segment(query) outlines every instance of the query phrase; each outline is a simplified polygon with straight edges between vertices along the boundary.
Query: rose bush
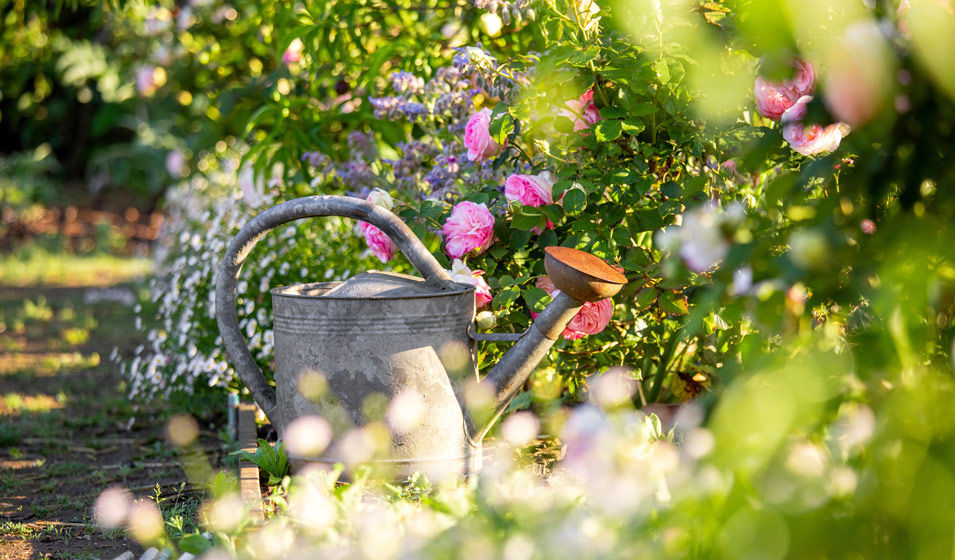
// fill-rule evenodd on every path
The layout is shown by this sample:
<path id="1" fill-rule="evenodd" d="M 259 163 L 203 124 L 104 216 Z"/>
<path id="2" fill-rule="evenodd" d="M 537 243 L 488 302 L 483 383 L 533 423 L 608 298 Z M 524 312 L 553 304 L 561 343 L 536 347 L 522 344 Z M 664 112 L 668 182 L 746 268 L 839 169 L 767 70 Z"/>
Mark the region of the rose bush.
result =
<path id="1" fill-rule="evenodd" d="M 565 331 L 494 433 L 505 450 L 497 465 L 507 465 L 514 448 L 547 433 L 561 438 L 554 482 L 538 485 L 522 469 L 491 468 L 468 488 L 385 487 L 413 500 L 355 500 L 363 486 L 297 477 L 275 493 L 276 515 L 255 534 L 209 522 L 219 547 L 235 555 L 275 555 L 295 546 L 352 556 L 530 557 L 537 547 L 554 555 L 743 557 L 942 556 L 950 553 L 953 420 L 947 404 L 955 395 L 951 372 L 955 305 L 954 161 L 940 148 L 955 143 L 955 89 L 943 47 L 950 46 L 955 22 L 946 8 L 925 1 L 903 11 L 905 33 L 886 6 L 844 2 L 793 6 L 779 1 L 692 3 L 636 0 L 611 7 L 587 2 L 483 2 L 463 10 L 435 2 L 412 6 L 308 1 L 274 5 L 262 24 L 275 74 L 263 85 L 262 105 L 249 121 L 245 161 L 255 172 L 239 200 L 232 177 L 241 163 L 216 164 L 173 194 L 170 227 L 165 236 L 164 276 L 153 287 L 163 321 L 130 369 L 131 390 L 141 393 L 240 387 L 218 347 L 209 298 L 217 256 L 260 197 L 262 206 L 306 194 L 335 193 L 386 201 L 457 280 L 475 284 L 483 328 L 519 334 L 552 297 L 543 263 L 545 247 L 562 245 L 586 250 L 622 268 L 630 283 L 611 300 L 588 304 Z M 267 374 L 272 348 L 267 289 L 279 284 L 345 277 L 378 264 L 353 223 L 330 220 L 283 229 L 263 239 L 259 271 L 247 266 L 240 289 L 240 324 Z M 477 353 L 483 372 L 500 357 L 505 345 L 483 342 Z M 636 413 L 635 408 L 659 413 L 674 435 Z M 296 61 L 281 62 L 294 41 L 303 43 Z M 378 441 L 372 429 L 355 433 L 355 441 Z M 397 254 L 386 267 L 412 273 Z"/>

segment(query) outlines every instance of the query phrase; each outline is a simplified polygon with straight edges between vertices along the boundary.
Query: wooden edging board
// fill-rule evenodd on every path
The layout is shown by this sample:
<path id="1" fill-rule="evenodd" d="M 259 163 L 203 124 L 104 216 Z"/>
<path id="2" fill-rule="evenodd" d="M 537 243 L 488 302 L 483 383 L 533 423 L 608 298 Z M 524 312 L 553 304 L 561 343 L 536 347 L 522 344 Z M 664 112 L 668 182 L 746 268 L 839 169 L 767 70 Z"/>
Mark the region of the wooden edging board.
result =
<path id="1" fill-rule="evenodd" d="M 240 461 L 239 468 L 240 496 L 249 509 L 249 518 L 257 524 L 264 520 L 259 478 L 259 467 L 247 461 Z M 238 439 L 240 450 L 255 454 L 257 447 L 257 434 L 255 420 L 255 405 L 248 403 L 240 403 L 237 408 Z"/>

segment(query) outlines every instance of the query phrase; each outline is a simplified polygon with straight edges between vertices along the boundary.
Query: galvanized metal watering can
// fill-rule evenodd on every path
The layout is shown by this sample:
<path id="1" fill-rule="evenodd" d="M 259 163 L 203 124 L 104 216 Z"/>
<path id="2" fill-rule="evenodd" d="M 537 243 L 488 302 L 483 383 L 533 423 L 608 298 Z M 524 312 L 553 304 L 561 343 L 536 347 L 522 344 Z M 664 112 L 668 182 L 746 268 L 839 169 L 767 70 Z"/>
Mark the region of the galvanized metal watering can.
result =
<path id="1" fill-rule="evenodd" d="M 233 367 L 282 437 L 293 420 L 308 415 L 321 415 L 331 423 L 335 439 L 318 457 L 290 456 L 295 466 L 308 462 L 331 464 L 345 460 L 339 439 L 352 429 L 383 419 L 370 400 L 385 404 L 412 394 L 412 400 L 426 405 L 415 423 L 391 431 L 390 454 L 376 457 L 377 463 L 390 466 L 397 476 L 420 470 L 469 474 L 481 469 L 482 438 L 585 302 L 614 296 L 627 281 L 619 271 L 589 253 L 561 247 L 547 247 L 546 271 L 560 292 L 523 334 L 477 334 L 474 326 L 475 310 L 474 286 L 455 282 L 405 224 L 390 211 L 360 199 L 337 196 L 312 196 L 285 202 L 259 214 L 243 227 L 230 245 L 217 275 L 216 310 L 220 334 Z M 274 322 L 275 388 L 271 387 L 252 357 L 238 326 L 235 296 L 241 266 L 254 246 L 268 231 L 295 219 L 338 215 L 365 221 L 379 228 L 393 240 L 423 278 L 378 271 L 365 272 L 343 282 L 319 282 L 272 289 Z M 476 342 L 483 340 L 516 342 L 500 361 L 480 381 L 476 364 Z M 463 389 L 469 382 L 491 398 L 490 412 L 474 414 L 464 406 Z M 300 390 L 303 379 L 322 379 L 327 386 L 321 394 Z"/>

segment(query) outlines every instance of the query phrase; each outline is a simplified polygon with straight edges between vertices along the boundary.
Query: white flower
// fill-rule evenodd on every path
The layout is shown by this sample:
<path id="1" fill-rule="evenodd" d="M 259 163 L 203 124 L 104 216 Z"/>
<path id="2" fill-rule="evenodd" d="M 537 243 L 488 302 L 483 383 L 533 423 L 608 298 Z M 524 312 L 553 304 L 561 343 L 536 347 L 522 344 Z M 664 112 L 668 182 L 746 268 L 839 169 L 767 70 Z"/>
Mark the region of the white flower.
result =
<path id="1" fill-rule="evenodd" d="M 394 206 L 393 200 L 389 193 L 379 188 L 376 188 L 370 192 L 366 199 L 368 201 L 378 206 L 384 207 L 389 210 L 392 210 Z"/>
<path id="2" fill-rule="evenodd" d="M 254 170 L 249 166 L 245 166 L 239 175 L 239 185 L 243 198 L 249 206 L 254 208 L 260 206 L 265 200 L 264 192 L 265 188 L 260 177 L 256 177 Z"/>

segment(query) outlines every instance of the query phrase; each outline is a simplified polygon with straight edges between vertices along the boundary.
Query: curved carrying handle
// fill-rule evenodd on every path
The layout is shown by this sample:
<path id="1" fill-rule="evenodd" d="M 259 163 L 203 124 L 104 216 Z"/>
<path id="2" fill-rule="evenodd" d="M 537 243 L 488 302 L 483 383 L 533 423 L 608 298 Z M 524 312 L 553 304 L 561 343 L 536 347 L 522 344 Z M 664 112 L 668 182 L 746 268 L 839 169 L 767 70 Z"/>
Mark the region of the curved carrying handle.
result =
<path id="1" fill-rule="evenodd" d="M 405 223 L 387 209 L 357 198 L 327 195 L 304 197 L 280 204 L 257 215 L 244 226 L 230 244 L 218 271 L 216 283 L 216 316 L 219 329 L 227 355 L 243 383 L 248 387 L 254 399 L 271 420 L 275 419 L 276 398 L 274 389 L 270 386 L 252 356 L 238 325 L 236 306 L 236 288 L 242 265 L 258 241 L 271 230 L 290 221 L 312 217 L 339 216 L 357 219 L 370 223 L 388 235 L 428 283 L 440 289 L 444 285 L 454 286 L 451 278 Z"/>

